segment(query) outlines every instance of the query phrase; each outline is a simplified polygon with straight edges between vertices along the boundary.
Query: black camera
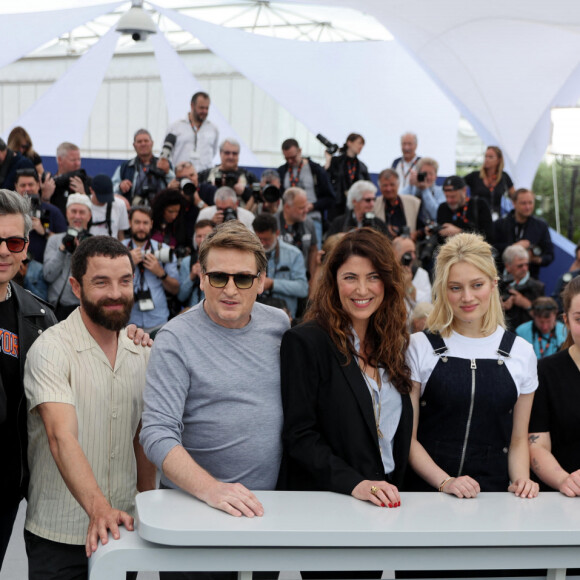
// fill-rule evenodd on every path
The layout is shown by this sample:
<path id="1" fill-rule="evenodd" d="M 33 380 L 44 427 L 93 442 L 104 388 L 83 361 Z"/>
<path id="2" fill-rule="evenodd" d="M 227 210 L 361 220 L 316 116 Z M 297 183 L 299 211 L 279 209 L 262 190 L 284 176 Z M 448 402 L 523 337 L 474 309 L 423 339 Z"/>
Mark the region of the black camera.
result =
<path id="1" fill-rule="evenodd" d="M 417 175 L 417 181 L 420 182 L 424 182 L 426 179 L 427 172 L 419 172 Z"/>
<path id="2" fill-rule="evenodd" d="M 413 257 L 411 253 L 410 252 L 406 252 L 402 255 L 401 260 L 401 265 L 404 266 L 410 266 L 413 262 Z"/>
<path id="3" fill-rule="evenodd" d="M 68 227 L 66 234 L 62 239 L 62 243 L 66 251 L 73 254 L 76 248 L 75 239 L 80 243 L 85 239 L 92 236 L 88 230 L 84 229 L 80 230 L 76 228 L 72 227 Z"/>
<path id="4" fill-rule="evenodd" d="M 39 219 L 44 228 L 48 229 L 50 222 L 50 213 L 46 210 L 42 208 L 41 201 L 39 196 L 35 194 L 27 194 L 30 201 L 30 213 L 31 217 Z"/>
<path id="5" fill-rule="evenodd" d="M 317 134 L 316 139 L 320 141 L 326 148 L 327 153 L 331 154 L 329 155 L 334 155 L 339 148 L 339 146 L 338 145 L 333 143 L 321 134 Z"/>
<path id="6" fill-rule="evenodd" d="M 188 178 L 182 178 L 180 181 L 180 188 L 183 192 L 185 196 L 193 198 L 197 190 L 197 186 Z"/>
<path id="7" fill-rule="evenodd" d="M 233 188 L 236 184 L 238 182 L 239 176 L 237 172 L 223 172 L 220 170 L 215 171 L 215 183 L 216 187 L 220 187 L 225 186 Z"/>
<path id="8" fill-rule="evenodd" d="M 223 219 L 224 223 L 228 221 L 235 220 L 239 219 L 238 218 L 236 209 L 232 208 L 227 208 L 223 210 Z"/>
<path id="9" fill-rule="evenodd" d="M 439 244 L 439 233 L 443 226 L 432 221 L 431 221 L 426 224 L 426 229 L 428 228 L 430 232 L 421 244 L 420 249 L 418 252 L 420 262 L 425 269 L 429 269 L 429 266 L 432 260 L 433 254 Z"/>
<path id="10" fill-rule="evenodd" d="M 54 178 L 56 188 L 64 190 L 70 190 L 70 179 L 73 177 L 80 177 L 84 185 L 85 189 L 85 193 L 89 194 L 89 179 L 84 169 L 81 169 L 73 171 L 58 176 Z"/>
<path id="11" fill-rule="evenodd" d="M 252 195 L 255 201 L 259 203 L 274 203 L 281 199 L 281 192 L 279 188 L 271 184 L 266 184 L 262 189 L 260 183 L 257 182 L 252 184 Z"/>
<path id="12" fill-rule="evenodd" d="M 536 257 L 541 257 L 543 253 L 543 251 L 541 247 L 537 245 L 530 245 L 530 250 L 533 256 Z"/>

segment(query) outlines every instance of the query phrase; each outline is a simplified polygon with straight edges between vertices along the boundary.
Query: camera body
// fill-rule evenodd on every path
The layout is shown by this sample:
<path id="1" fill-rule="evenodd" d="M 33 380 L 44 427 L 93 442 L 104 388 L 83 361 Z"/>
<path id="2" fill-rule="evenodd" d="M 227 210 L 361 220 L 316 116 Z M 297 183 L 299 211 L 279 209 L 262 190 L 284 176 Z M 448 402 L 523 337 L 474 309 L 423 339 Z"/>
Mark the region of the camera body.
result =
<path id="1" fill-rule="evenodd" d="M 153 254 L 158 261 L 163 264 L 168 263 L 172 261 L 174 256 L 174 250 L 169 247 L 161 247 L 156 250 L 152 251 Z"/>
<path id="2" fill-rule="evenodd" d="M 320 141 L 326 148 L 326 152 L 330 154 L 331 155 L 333 155 L 338 151 L 339 147 L 338 145 L 333 143 L 321 134 L 317 134 L 316 139 Z"/>
<path id="3" fill-rule="evenodd" d="M 185 196 L 190 197 L 188 198 L 193 198 L 197 190 L 197 186 L 188 178 L 182 178 L 179 183 L 180 188 Z"/>
<path id="4" fill-rule="evenodd" d="M 237 210 L 233 208 L 229 207 L 223 210 L 223 219 L 224 223 L 228 221 L 234 220 L 238 220 Z"/>
<path id="5" fill-rule="evenodd" d="M 419 172 L 417 175 L 417 182 L 421 183 L 425 182 L 427 173 L 425 172 Z"/>
<path id="6" fill-rule="evenodd" d="M 62 238 L 62 243 L 65 248 L 65 250 L 71 254 L 73 254 L 76 249 L 76 245 L 75 241 L 76 239 L 80 243 L 85 239 L 92 236 L 88 230 L 84 229 L 80 230 L 71 226 L 67 227 L 66 235 Z"/>
<path id="7" fill-rule="evenodd" d="M 279 188 L 271 184 L 267 184 L 262 188 L 260 182 L 252 183 L 252 195 L 254 199 L 257 203 L 274 203 L 281 199 L 282 194 Z"/>
<path id="8" fill-rule="evenodd" d="M 83 169 L 79 169 L 58 176 L 54 178 L 56 188 L 64 190 L 70 190 L 70 179 L 73 177 L 80 177 L 85 187 L 85 192 L 88 193 L 89 179 L 85 170 Z"/>
<path id="9" fill-rule="evenodd" d="M 215 183 L 216 187 L 220 187 L 225 186 L 233 188 L 237 183 L 240 175 L 236 172 L 222 172 L 219 168 L 215 173 Z"/>

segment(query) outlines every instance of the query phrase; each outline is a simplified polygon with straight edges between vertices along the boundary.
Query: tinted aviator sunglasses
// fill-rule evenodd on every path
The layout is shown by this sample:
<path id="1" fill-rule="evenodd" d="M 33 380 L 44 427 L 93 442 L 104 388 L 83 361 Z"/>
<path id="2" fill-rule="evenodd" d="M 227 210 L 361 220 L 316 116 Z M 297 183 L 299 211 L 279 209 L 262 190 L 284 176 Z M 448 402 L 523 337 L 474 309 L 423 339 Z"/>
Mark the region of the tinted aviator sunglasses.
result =
<path id="1" fill-rule="evenodd" d="M 260 272 L 257 275 L 240 273 L 230 274 L 222 272 L 210 272 L 205 274 L 208 278 L 210 285 L 215 288 L 224 288 L 228 283 L 230 278 L 233 278 L 235 286 L 239 289 L 248 289 L 252 286 L 255 279 L 260 277 Z"/>
<path id="2" fill-rule="evenodd" d="M 12 236 L 7 238 L 0 238 L 0 245 L 5 242 L 8 249 L 11 253 L 18 253 L 24 250 L 25 246 L 29 238 L 23 237 Z"/>

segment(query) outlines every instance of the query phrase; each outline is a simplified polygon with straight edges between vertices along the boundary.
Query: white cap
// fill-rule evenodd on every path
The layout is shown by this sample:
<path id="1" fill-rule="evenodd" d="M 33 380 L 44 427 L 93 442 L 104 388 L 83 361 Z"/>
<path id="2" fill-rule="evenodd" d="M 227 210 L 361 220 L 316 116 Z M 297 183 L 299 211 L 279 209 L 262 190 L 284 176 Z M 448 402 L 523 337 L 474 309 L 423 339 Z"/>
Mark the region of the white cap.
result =
<path id="1" fill-rule="evenodd" d="M 85 194 L 77 193 L 73 193 L 68 196 L 66 205 L 67 209 L 71 204 L 80 204 L 84 205 L 90 209 L 92 213 L 92 206 L 90 198 Z"/>

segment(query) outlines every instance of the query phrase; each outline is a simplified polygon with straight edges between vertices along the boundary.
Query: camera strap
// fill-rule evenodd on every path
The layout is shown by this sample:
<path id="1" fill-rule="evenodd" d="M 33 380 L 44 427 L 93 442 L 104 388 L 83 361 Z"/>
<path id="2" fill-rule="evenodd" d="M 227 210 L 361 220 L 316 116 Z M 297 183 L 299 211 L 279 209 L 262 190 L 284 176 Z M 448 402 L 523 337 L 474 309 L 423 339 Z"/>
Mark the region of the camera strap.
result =
<path id="1" fill-rule="evenodd" d="M 142 293 L 145 288 L 144 284 L 145 280 L 145 267 L 142 261 L 136 266 L 139 271 L 140 276 L 139 283 L 139 289 Z M 150 238 L 141 249 L 142 253 L 145 254 L 149 250 L 153 252 L 152 244 Z M 127 246 L 129 250 L 133 250 L 134 248 L 133 240 L 131 239 Z"/>
<path id="2" fill-rule="evenodd" d="M 112 208 L 113 202 L 108 202 L 107 204 L 105 220 L 98 222 L 92 222 L 92 226 L 97 226 L 104 225 L 106 224 L 109 236 L 112 236 L 112 227 L 111 220 Z"/>

